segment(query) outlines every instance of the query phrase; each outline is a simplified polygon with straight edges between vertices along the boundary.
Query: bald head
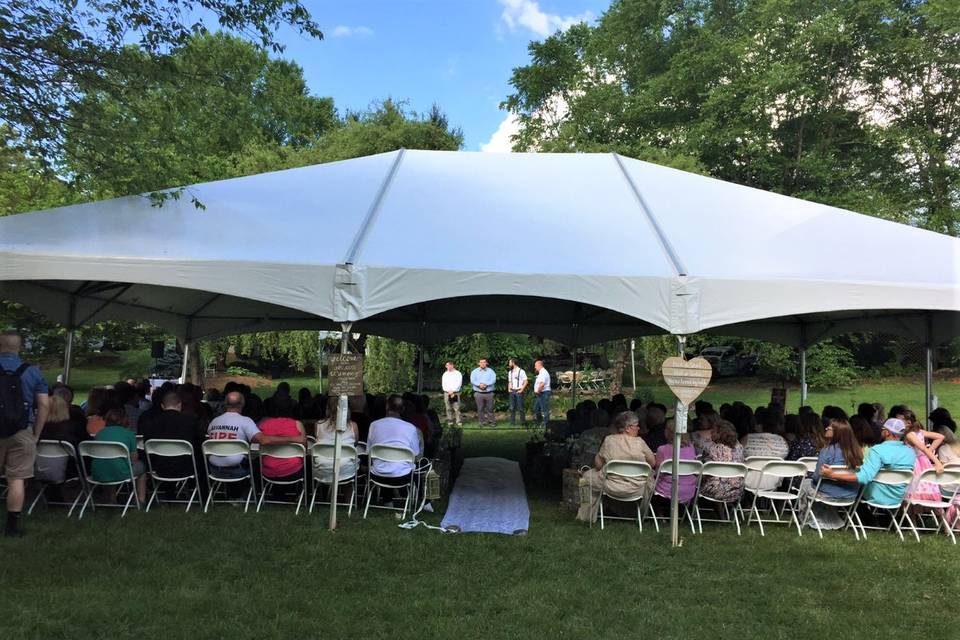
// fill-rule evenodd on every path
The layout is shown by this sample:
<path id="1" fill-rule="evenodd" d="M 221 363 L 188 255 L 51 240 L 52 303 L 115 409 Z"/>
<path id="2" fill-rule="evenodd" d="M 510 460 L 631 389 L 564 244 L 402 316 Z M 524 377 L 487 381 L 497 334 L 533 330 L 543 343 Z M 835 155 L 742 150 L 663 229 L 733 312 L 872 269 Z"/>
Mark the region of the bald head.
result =
<path id="1" fill-rule="evenodd" d="M 0 333 L 0 352 L 7 353 L 19 353 L 22 346 L 22 339 L 19 333 L 11 330 Z"/>
<path id="2" fill-rule="evenodd" d="M 239 413 L 243 410 L 245 402 L 243 394 L 238 391 L 231 391 L 225 395 L 224 402 L 224 410 L 228 412 L 235 412 Z"/>

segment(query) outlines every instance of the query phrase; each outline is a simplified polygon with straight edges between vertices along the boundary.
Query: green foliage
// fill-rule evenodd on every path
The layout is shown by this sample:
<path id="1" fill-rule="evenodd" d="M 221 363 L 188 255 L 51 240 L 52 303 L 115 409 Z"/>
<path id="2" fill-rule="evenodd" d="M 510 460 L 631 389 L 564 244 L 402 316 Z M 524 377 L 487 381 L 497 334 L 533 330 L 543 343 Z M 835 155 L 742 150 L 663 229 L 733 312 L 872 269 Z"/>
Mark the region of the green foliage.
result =
<path id="1" fill-rule="evenodd" d="M 377 394 L 386 393 L 401 393 L 415 388 L 417 375 L 416 366 L 417 348 L 412 344 L 387 338 L 372 336 L 366 340 L 366 357 L 364 365 L 366 389 L 371 393 Z"/>
<path id="2" fill-rule="evenodd" d="M 0 7 L 0 121 L 10 124 L 18 140 L 55 165 L 67 129 L 86 125 L 73 109 L 83 96 L 93 93 L 118 98 L 129 97 L 131 84 L 149 91 L 153 79 L 169 79 L 175 51 L 195 36 L 206 34 L 209 22 L 226 31 L 244 35 L 261 47 L 281 51 L 275 35 L 283 24 L 311 37 L 322 38 L 322 33 L 299 0 L 244 0 L 240 3 L 211 0 L 89 0 L 79 3 L 74 0 L 13 0 Z M 90 140 L 103 152 L 117 138 L 106 128 L 97 130 L 104 136 Z M 133 43 L 144 55 L 129 56 Z M 212 82 L 218 80 L 213 75 L 202 78 Z M 145 70 L 154 75 L 145 78 Z"/>
<path id="3" fill-rule="evenodd" d="M 845 207 L 954 234 L 960 232 L 960 138 L 954 134 L 960 127 L 960 53 L 955 4 L 940 0 L 930 2 L 761 0 L 662 3 L 649 0 L 618 0 L 593 27 L 581 24 L 529 45 L 530 63 L 513 71 L 513 92 L 502 105 L 519 118 L 520 130 L 514 141 L 517 150 L 584 151 L 612 150 L 755 187 Z"/>
<path id="4" fill-rule="evenodd" d="M 232 376 L 260 377 L 261 375 L 242 366 L 232 365 L 226 368 L 226 374 Z"/>
<path id="5" fill-rule="evenodd" d="M 841 346 L 832 341 L 824 341 L 813 346 L 807 350 L 807 380 L 809 388 L 822 389 L 837 387 L 849 387 L 859 381 L 860 377 L 859 371 L 849 349 Z"/>

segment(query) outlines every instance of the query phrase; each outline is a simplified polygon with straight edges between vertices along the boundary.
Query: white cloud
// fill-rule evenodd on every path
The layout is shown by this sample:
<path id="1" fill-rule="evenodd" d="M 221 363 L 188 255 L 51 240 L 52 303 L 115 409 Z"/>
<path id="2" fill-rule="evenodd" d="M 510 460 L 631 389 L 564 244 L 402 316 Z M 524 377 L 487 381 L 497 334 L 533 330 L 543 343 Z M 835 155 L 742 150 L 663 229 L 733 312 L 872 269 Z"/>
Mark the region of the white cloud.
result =
<path id="1" fill-rule="evenodd" d="M 338 25 L 331 31 L 331 37 L 336 38 L 350 37 L 354 36 L 361 37 L 373 36 L 373 30 L 365 26 L 360 26 L 352 27 L 344 25 Z"/>
<path id="2" fill-rule="evenodd" d="M 504 9 L 501 14 L 501 19 L 511 31 L 515 31 L 519 26 L 527 29 L 539 37 L 547 37 L 559 30 L 563 31 L 580 22 L 593 20 L 594 16 L 589 10 L 579 15 L 567 16 L 547 13 L 540 9 L 538 2 L 534 0 L 499 0 Z"/>
<path id="3" fill-rule="evenodd" d="M 501 122 L 496 130 L 491 136 L 488 142 L 480 144 L 480 151 L 494 153 L 507 153 L 512 152 L 512 144 L 511 137 L 515 134 L 519 132 L 519 123 L 517 117 L 512 113 L 508 113 L 504 120 Z"/>

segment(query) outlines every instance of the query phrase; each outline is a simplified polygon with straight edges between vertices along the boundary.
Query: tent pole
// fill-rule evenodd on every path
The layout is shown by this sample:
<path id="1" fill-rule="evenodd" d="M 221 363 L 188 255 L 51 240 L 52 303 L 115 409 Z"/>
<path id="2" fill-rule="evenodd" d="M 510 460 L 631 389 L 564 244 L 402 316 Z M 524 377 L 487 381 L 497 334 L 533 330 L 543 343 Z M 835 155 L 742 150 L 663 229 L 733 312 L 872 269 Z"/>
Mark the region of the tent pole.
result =
<path id="1" fill-rule="evenodd" d="M 180 383 L 182 384 L 186 383 L 189 370 L 189 355 L 191 347 L 191 341 L 185 340 L 183 344 L 183 350 L 182 369 L 180 379 Z"/>
<path id="2" fill-rule="evenodd" d="M 631 339 L 630 344 L 631 369 L 632 379 L 632 389 L 635 393 L 636 389 L 636 376 L 635 353 L 635 339 Z"/>
<path id="3" fill-rule="evenodd" d="M 806 371 L 807 367 L 806 352 L 806 348 L 802 346 L 799 350 L 800 389 L 800 405 L 804 407 L 807 403 L 807 392 Z M 784 411 L 786 411 L 786 407 L 784 407 Z"/>
<path id="4" fill-rule="evenodd" d="M 323 343 L 322 332 L 318 331 L 318 393 L 323 394 L 323 375 L 322 371 L 323 351 Z"/>
<path id="5" fill-rule="evenodd" d="M 671 543 L 674 548 L 680 546 L 678 517 L 679 511 L 678 489 L 679 483 L 677 472 L 679 465 L 679 454 L 682 434 L 686 432 L 687 406 L 678 400 L 676 405 L 672 456 L 671 501 L 670 521 L 671 529 Z M 684 349 L 686 340 L 686 336 L 677 336 L 678 354 L 682 359 L 684 355 Z"/>
<path id="6" fill-rule="evenodd" d="M 423 346 L 421 343 L 418 347 L 418 362 L 417 385 L 417 393 L 418 395 L 422 393 L 423 385 Z"/>
<path id="7" fill-rule="evenodd" d="M 576 346 L 574 346 L 572 356 L 572 373 L 571 396 L 571 408 L 575 408 L 577 403 L 577 355 L 578 351 Z"/>
<path id="8" fill-rule="evenodd" d="M 70 301 L 69 312 L 69 322 L 65 338 L 64 363 L 62 380 L 64 384 L 69 384 L 72 362 L 72 355 L 76 325 L 76 318 L 77 296 L 72 296 Z"/>
<path id="9" fill-rule="evenodd" d="M 330 507 L 329 530 L 334 531 L 337 526 L 337 516 L 338 486 L 341 456 L 341 445 L 342 433 L 346 430 L 349 410 L 348 395 L 340 395 L 338 401 L 337 417 L 335 433 L 333 471 L 331 490 L 331 502 Z M 341 323 L 341 341 L 340 350 L 341 354 L 347 354 L 349 349 L 349 332 L 353 323 Z"/>
<path id="10" fill-rule="evenodd" d="M 927 330 L 925 349 L 925 402 L 926 418 L 929 424 L 930 415 L 935 408 L 934 404 L 933 385 L 934 354 L 933 345 L 933 334 L 932 319 L 928 317 Z"/>

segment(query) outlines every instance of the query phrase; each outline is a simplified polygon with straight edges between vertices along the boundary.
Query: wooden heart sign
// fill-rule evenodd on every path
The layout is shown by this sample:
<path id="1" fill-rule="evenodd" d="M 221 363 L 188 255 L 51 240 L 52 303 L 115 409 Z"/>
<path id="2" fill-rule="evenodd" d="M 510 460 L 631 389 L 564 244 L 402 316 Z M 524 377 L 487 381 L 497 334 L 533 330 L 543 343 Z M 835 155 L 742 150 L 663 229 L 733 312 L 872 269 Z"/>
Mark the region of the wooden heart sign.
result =
<path id="1" fill-rule="evenodd" d="M 690 360 L 685 360 L 680 357 L 670 357 L 663 362 L 662 371 L 665 382 L 684 405 L 688 406 L 699 397 L 709 384 L 712 374 L 712 367 L 708 361 L 701 357 L 696 357 Z"/>

